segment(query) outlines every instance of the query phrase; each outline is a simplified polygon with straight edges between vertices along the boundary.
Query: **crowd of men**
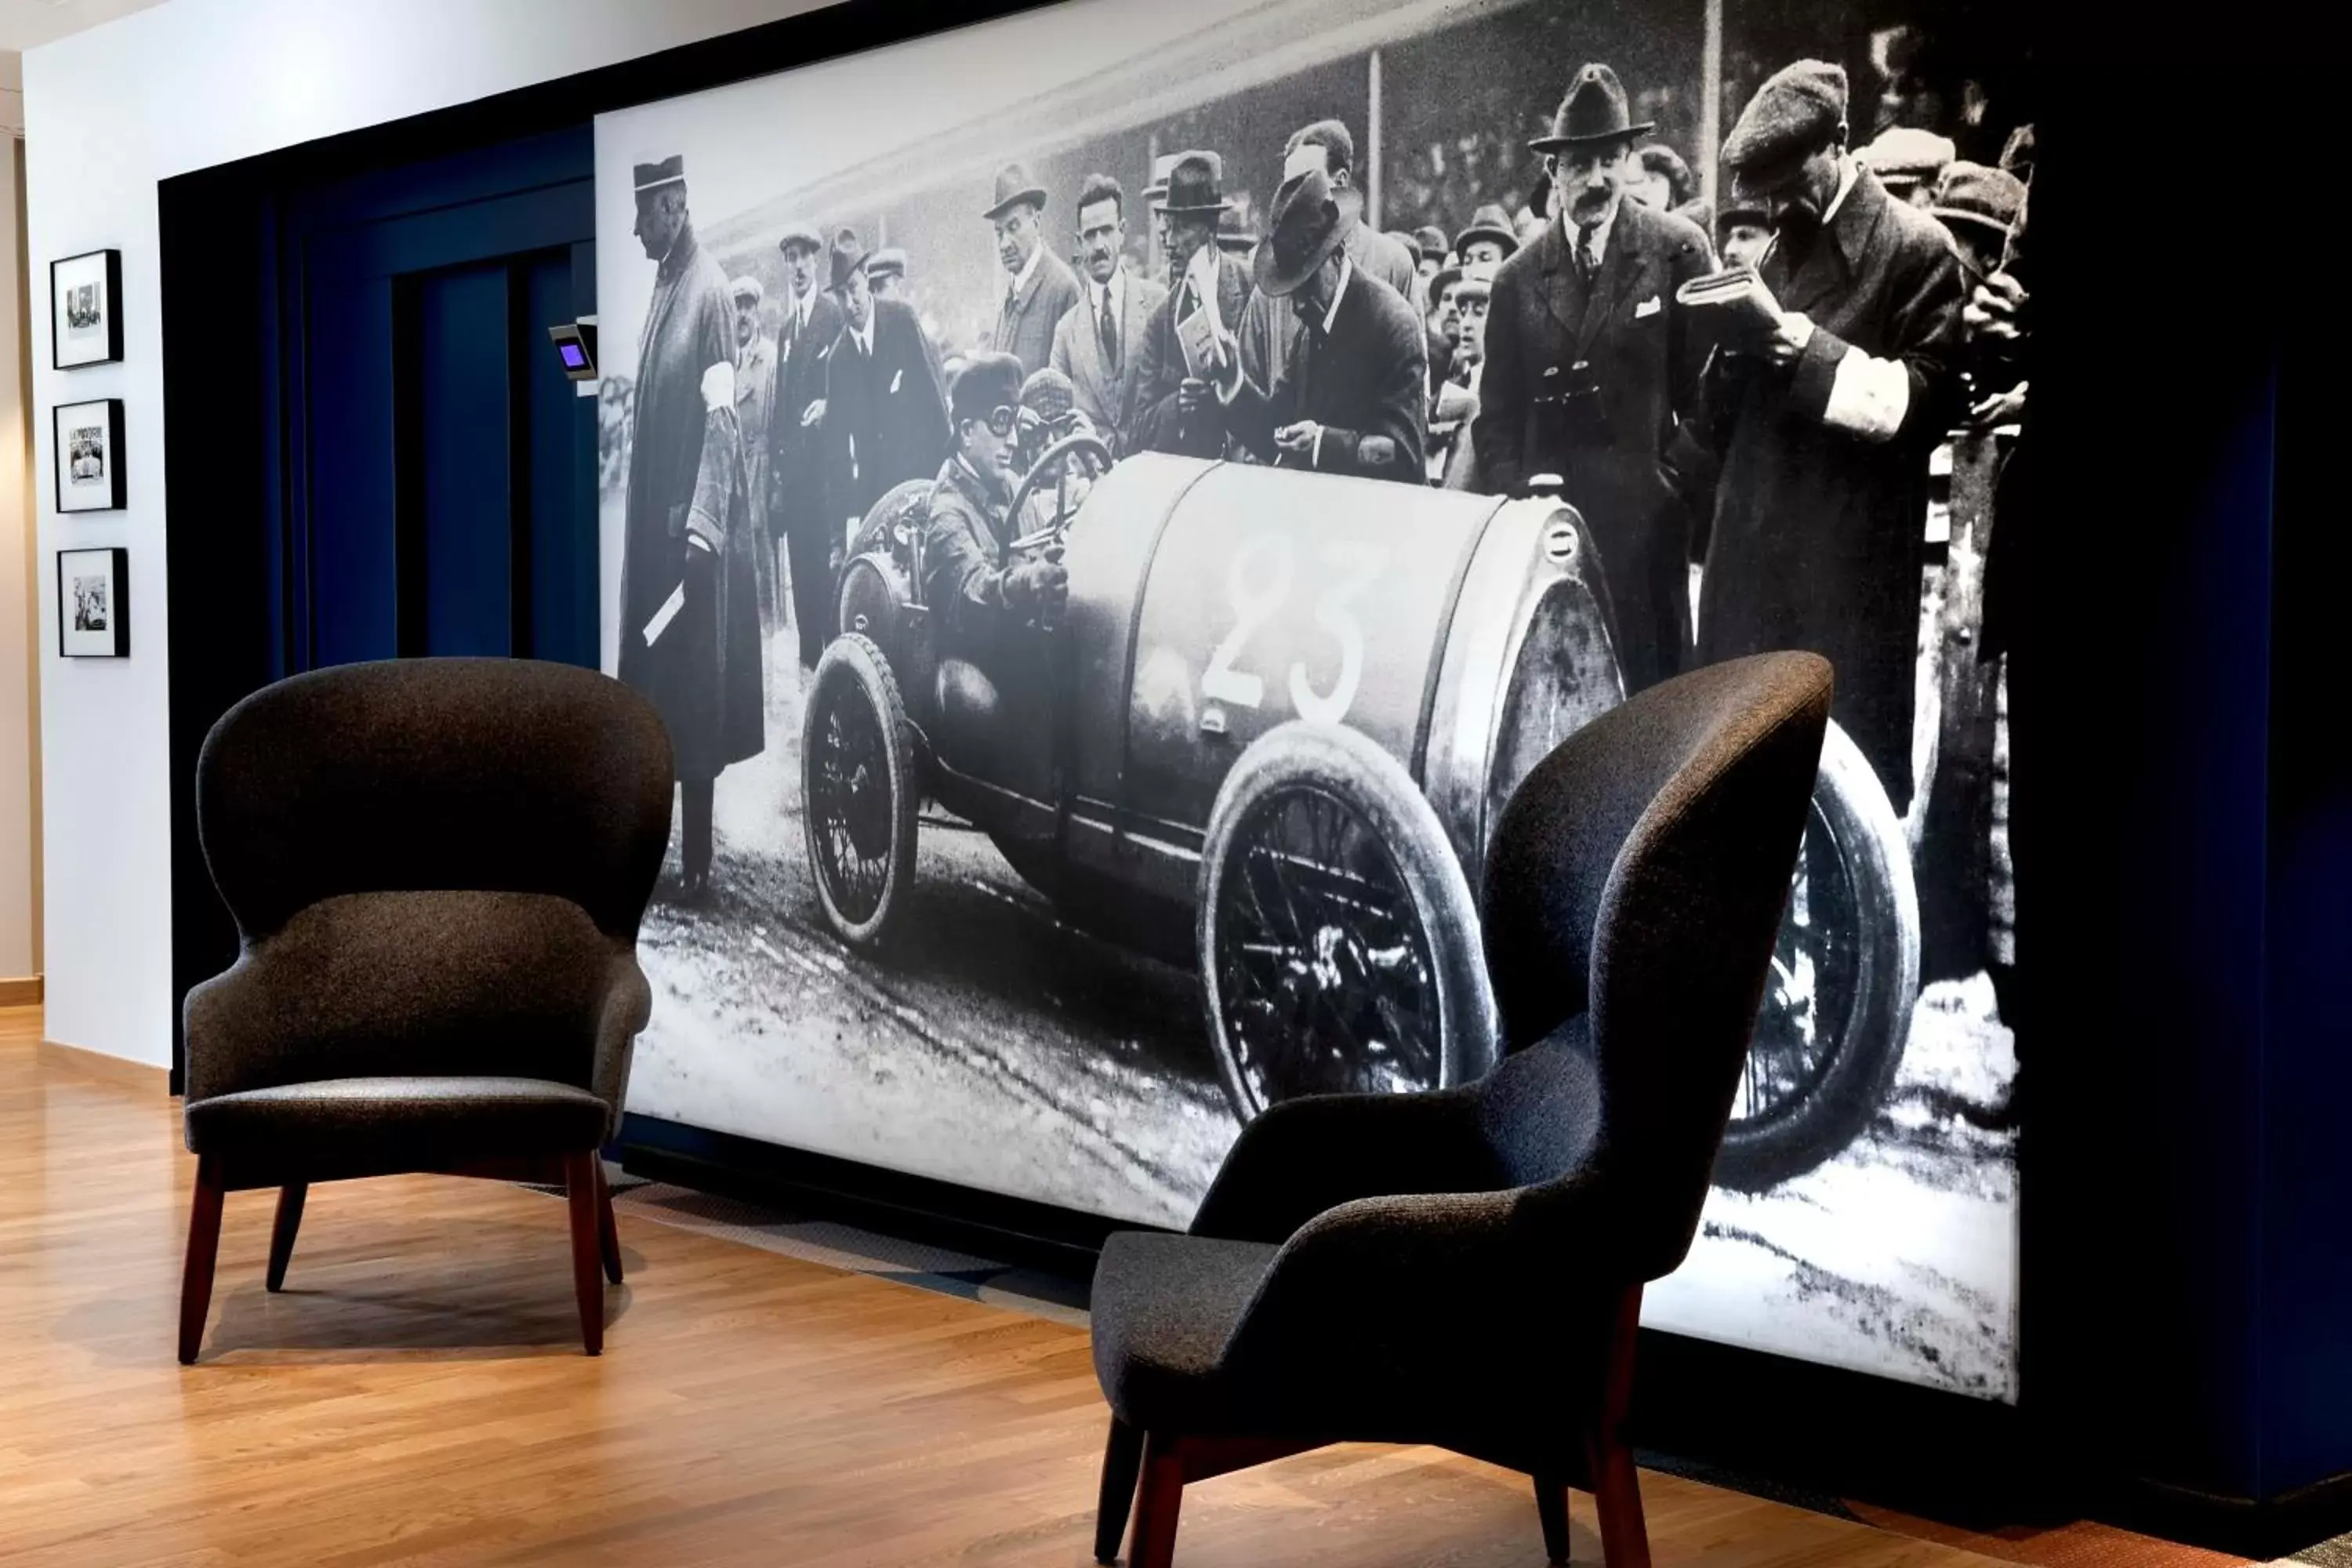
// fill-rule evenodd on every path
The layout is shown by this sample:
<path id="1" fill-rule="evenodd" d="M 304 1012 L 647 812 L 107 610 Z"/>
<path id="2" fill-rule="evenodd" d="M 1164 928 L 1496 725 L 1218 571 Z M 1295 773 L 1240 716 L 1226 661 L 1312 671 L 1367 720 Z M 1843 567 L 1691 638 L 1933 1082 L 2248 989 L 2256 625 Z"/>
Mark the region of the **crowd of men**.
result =
<path id="1" fill-rule="evenodd" d="M 1131 258 L 1129 195 L 1108 174 L 1088 175 L 1066 210 L 1017 163 L 1000 170 L 983 211 L 1006 279 L 988 347 L 948 357 L 905 295 L 908 256 L 795 224 L 780 239 L 789 289 L 772 340 L 761 283 L 727 278 L 693 239 L 681 158 L 636 168 L 637 232 L 657 269 L 632 411 L 621 674 L 663 706 L 686 789 L 684 871 L 689 892 L 708 884 L 711 780 L 761 745 L 761 634 L 791 614 L 805 670 L 834 636 L 834 577 L 846 542 L 878 498 L 910 479 L 932 484 L 926 595 L 948 634 L 1056 616 L 1067 581 L 1057 562 L 1015 557 L 1010 504 L 1043 431 L 1092 433 L 1116 454 L 1162 450 L 1499 495 L 1559 494 L 1579 509 L 1597 546 L 1628 690 L 1697 665 L 1771 648 L 1811 647 L 1838 665 L 1837 712 L 1901 810 L 1909 794 L 1914 677 L 1930 451 L 1961 421 L 2019 417 L 2025 293 L 2017 278 L 2031 136 L 1998 169 L 1957 161 L 1948 140 L 1907 128 L 1852 149 L 1843 70 L 1808 59 L 1779 70 L 1756 91 L 1720 151 L 1726 198 L 1710 213 L 1684 159 L 1651 137 L 1610 66 L 1580 68 L 1534 150 L 1544 171 L 1518 212 L 1482 205 L 1460 231 L 1377 232 L 1365 220 L 1349 127 L 1323 119 L 1291 135 L 1263 238 L 1243 232 L 1215 148 L 1164 157 L 1142 196 L 1164 272 L 1144 277 Z M 1752 269 L 1761 315 L 1685 302 L 1685 286 L 1738 266 Z M 1690 563 L 1704 563 L 1694 623 Z"/>

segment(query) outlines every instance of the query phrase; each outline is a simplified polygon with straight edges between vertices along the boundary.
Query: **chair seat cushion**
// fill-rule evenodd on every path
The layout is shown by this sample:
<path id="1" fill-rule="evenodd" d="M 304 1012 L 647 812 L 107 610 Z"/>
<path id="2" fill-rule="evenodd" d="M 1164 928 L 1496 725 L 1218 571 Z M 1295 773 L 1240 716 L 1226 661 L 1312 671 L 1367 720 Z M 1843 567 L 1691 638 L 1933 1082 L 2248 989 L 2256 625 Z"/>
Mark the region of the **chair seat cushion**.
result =
<path id="1" fill-rule="evenodd" d="M 1096 1273 L 1091 1305 L 1093 1352 L 1099 1380 L 1115 1414 L 1137 1426 L 1213 1433 L 1223 1426 L 1229 1404 L 1223 1386 L 1226 1347 L 1279 1250 L 1274 1244 L 1124 1231 L 1108 1238 Z"/>
<path id="2" fill-rule="evenodd" d="M 192 1102 L 184 1110 L 188 1147 L 200 1155 L 215 1155 L 259 1179 L 307 1179 L 439 1169 L 472 1163 L 578 1152 L 602 1143 L 611 1117 L 606 1102 L 583 1089 L 543 1079 L 498 1077 L 374 1077 L 317 1080 L 236 1092 Z"/>

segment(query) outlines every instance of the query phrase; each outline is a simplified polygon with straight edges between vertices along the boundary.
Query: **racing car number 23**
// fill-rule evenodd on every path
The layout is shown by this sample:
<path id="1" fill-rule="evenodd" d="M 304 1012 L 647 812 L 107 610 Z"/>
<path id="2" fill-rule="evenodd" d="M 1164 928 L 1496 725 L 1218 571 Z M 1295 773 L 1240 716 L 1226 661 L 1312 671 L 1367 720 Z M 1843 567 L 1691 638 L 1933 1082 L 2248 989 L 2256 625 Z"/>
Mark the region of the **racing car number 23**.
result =
<path id="1" fill-rule="evenodd" d="M 1340 667 L 1329 691 L 1317 691 L 1304 660 L 1293 660 L 1286 674 L 1289 700 L 1298 717 L 1322 724 L 1341 722 L 1357 696 L 1365 666 L 1364 627 L 1355 613 L 1355 601 L 1381 574 L 1390 555 L 1386 545 L 1362 541 L 1331 541 L 1314 551 L 1325 584 L 1311 606 L 1313 624 L 1338 645 Z M 1227 593 L 1234 621 L 1212 653 L 1199 682 L 1202 698 L 1255 710 L 1265 705 L 1265 676 L 1241 668 L 1253 637 L 1290 603 L 1297 571 L 1297 552 L 1294 538 L 1282 532 L 1253 536 L 1234 553 L 1227 575 Z"/>

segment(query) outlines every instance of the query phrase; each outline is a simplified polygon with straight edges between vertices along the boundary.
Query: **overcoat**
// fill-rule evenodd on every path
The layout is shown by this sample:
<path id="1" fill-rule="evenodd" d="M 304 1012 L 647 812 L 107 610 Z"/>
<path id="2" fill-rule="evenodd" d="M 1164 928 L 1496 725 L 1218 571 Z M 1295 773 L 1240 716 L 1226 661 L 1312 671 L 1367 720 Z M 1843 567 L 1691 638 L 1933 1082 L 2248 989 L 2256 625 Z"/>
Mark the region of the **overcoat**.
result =
<path id="1" fill-rule="evenodd" d="M 1688 222 L 1622 200 L 1591 286 L 1582 279 L 1559 219 L 1502 263 L 1493 282 L 1475 437 L 1483 489 L 1524 495 L 1528 479 L 1550 471 L 1565 480 L 1564 497 L 1582 516 L 1599 551 L 1620 667 L 1629 693 L 1672 676 L 1685 664 L 1690 637 L 1686 562 L 1690 524 L 1685 503 L 1660 473 L 1660 458 L 1696 398 L 1703 355 L 1674 299 L 1681 283 L 1713 269 L 1708 239 Z M 1587 362 L 1597 392 L 1598 424 L 1579 426 L 1558 403 L 1578 361 Z"/>
<path id="2" fill-rule="evenodd" d="M 1098 317 L 1094 316 L 1090 292 L 1082 291 L 1078 304 L 1065 314 L 1055 331 L 1050 357 L 1052 365 L 1072 379 L 1077 405 L 1106 439 L 1115 438 L 1124 420 L 1129 389 L 1134 384 L 1153 316 L 1166 298 L 1167 289 L 1122 267 L 1116 280 L 1119 290 L 1119 363 L 1115 373 L 1103 363 Z"/>
<path id="3" fill-rule="evenodd" d="M 1122 452 L 1161 450 L 1212 458 L 1223 455 L 1223 438 L 1214 417 L 1203 418 L 1180 438 L 1176 395 L 1188 369 L 1175 325 L 1200 307 L 1190 277 L 1178 281 L 1150 317 L 1123 423 Z M 1219 320 L 1228 333 L 1235 332 L 1253 292 L 1248 267 L 1230 255 L 1218 256 L 1215 289 Z"/>
<path id="4" fill-rule="evenodd" d="M 1226 427 L 1234 438 L 1268 463 L 1419 484 L 1425 483 L 1425 340 L 1423 321 L 1397 291 L 1367 272 L 1350 273 L 1327 335 L 1319 323 L 1303 330 L 1281 376 L 1269 392 L 1244 376 L 1240 392 L 1224 410 Z M 1324 426 L 1322 438 L 1313 454 L 1277 453 L 1272 435 L 1278 426 L 1307 420 Z"/>
<path id="5" fill-rule="evenodd" d="M 888 489 L 910 479 L 935 478 L 949 447 L 949 435 L 944 390 L 914 310 L 900 300 L 874 299 L 870 356 L 845 321 L 830 356 L 823 425 L 830 551 L 842 550 L 852 528 Z"/>
<path id="6" fill-rule="evenodd" d="M 1081 300 L 1084 292 L 1067 264 L 1048 249 L 1036 258 L 1036 264 L 1025 285 L 1013 291 L 1008 276 L 1008 291 L 1002 303 L 991 347 L 996 352 L 1012 354 L 1021 362 L 1025 375 L 1050 364 L 1055 330 L 1064 314 Z"/>
<path id="7" fill-rule="evenodd" d="M 653 700 L 669 732 L 678 778 L 699 783 L 762 749 L 764 725 L 754 542 L 737 408 L 731 392 L 735 351 L 728 280 L 717 263 L 701 250 L 690 227 L 683 230 L 658 268 L 639 345 L 625 506 L 618 678 Z M 644 636 L 673 593 L 687 584 L 689 536 L 707 545 L 716 559 L 650 645 Z M 730 395 L 707 406 L 704 376 L 719 364 L 727 367 Z"/>
<path id="8" fill-rule="evenodd" d="M 792 574 L 792 595 L 801 664 L 813 669 L 832 633 L 831 532 L 826 525 L 822 428 L 801 424 L 807 408 L 825 395 L 827 364 L 843 321 L 841 308 L 830 290 L 816 289 L 803 328 L 796 312 L 789 312 L 780 327 L 776 353 L 776 386 L 771 420 L 769 476 L 771 529 L 787 541 Z"/>
<path id="9" fill-rule="evenodd" d="M 1759 270 L 1783 310 L 1803 312 L 1815 325 L 1810 342 L 1792 367 L 1769 367 L 1746 355 L 1718 355 L 1702 395 L 1726 400 L 1725 441 L 1702 583 L 1697 652 L 1704 663 L 1780 648 L 1815 650 L 1832 660 L 1837 685 L 1832 713 L 1868 757 L 1898 813 L 1911 795 L 1913 724 L 1929 454 L 1956 413 L 1962 286 L 1958 261 L 1935 218 L 1891 198 L 1866 168 L 1801 257 L 1791 258 L 1777 243 Z M 1850 386 L 1863 364 L 1841 368 L 1851 353 L 1901 366 L 1904 389 L 1899 424 L 1889 432 L 1858 432 L 1839 412 L 1842 376 Z"/>

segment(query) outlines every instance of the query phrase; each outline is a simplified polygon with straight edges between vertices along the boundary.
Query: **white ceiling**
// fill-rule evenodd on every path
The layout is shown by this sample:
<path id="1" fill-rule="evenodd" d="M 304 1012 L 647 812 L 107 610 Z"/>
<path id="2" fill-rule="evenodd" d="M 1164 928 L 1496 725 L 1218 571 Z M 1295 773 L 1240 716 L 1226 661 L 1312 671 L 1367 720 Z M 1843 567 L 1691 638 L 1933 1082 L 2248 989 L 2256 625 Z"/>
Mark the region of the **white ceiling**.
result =
<path id="1" fill-rule="evenodd" d="M 20 52 L 158 3 L 160 0 L 0 0 L 0 51 Z"/>

